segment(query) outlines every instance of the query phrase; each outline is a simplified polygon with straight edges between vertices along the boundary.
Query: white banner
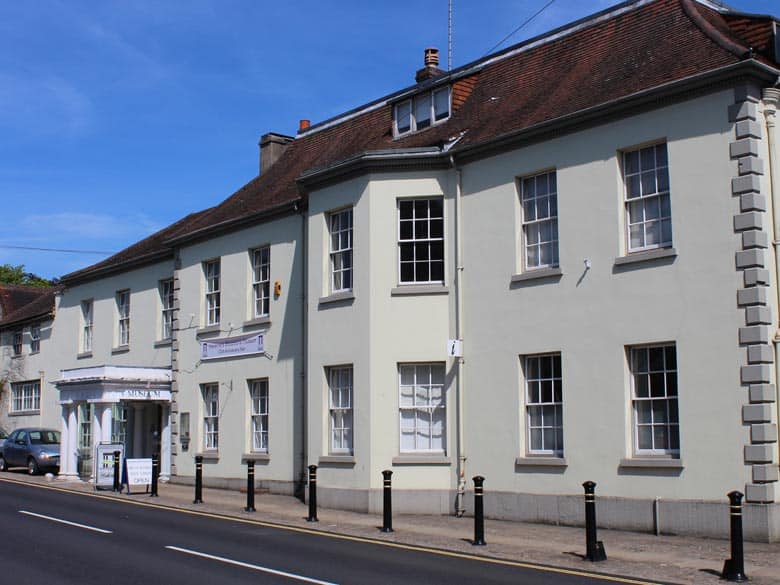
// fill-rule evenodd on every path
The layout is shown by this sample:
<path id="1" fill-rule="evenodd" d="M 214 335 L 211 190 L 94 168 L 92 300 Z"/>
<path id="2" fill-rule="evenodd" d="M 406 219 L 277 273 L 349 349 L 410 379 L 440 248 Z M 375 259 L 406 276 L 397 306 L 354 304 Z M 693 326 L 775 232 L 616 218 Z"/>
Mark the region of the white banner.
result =
<path id="1" fill-rule="evenodd" d="M 248 335 L 201 342 L 201 359 L 204 360 L 246 355 L 264 353 L 264 335 L 260 333 Z"/>
<path id="2" fill-rule="evenodd" d="M 152 458 L 141 458 L 131 459 L 126 459 L 127 481 L 128 486 L 139 485 L 150 485 L 152 480 Z"/>

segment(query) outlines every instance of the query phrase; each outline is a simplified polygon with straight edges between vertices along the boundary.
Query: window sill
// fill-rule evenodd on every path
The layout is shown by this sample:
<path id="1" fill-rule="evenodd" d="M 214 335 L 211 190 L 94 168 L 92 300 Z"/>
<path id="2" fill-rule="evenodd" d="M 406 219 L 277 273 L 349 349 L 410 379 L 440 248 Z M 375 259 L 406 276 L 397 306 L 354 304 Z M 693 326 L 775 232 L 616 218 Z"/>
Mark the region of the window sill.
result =
<path id="1" fill-rule="evenodd" d="M 533 280 L 559 277 L 563 274 L 560 267 L 549 267 L 547 268 L 543 268 L 531 270 L 520 274 L 516 274 L 511 277 L 511 283 L 523 282 Z"/>
<path id="2" fill-rule="evenodd" d="M 218 462 L 220 458 L 218 451 L 214 451 L 210 452 L 203 452 L 196 455 L 201 456 L 204 462 Z"/>
<path id="3" fill-rule="evenodd" d="M 76 355 L 76 359 L 85 359 L 93 357 L 93 355 L 92 351 L 89 351 L 85 352 L 79 353 Z"/>
<path id="4" fill-rule="evenodd" d="M 319 298 L 318 303 L 320 305 L 340 302 L 353 301 L 355 296 L 353 291 L 341 291 Z"/>
<path id="5" fill-rule="evenodd" d="M 334 466 L 340 465 L 347 466 L 354 466 L 356 462 L 356 458 L 352 455 L 328 455 L 326 456 L 320 456 L 318 462 L 319 465 Z"/>
<path id="6" fill-rule="evenodd" d="M 681 470 L 685 468 L 681 459 L 657 457 L 639 457 L 635 458 L 625 458 L 620 460 L 619 468 L 647 469 L 658 469 Z"/>
<path id="7" fill-rule="evenodd" d="M 547 467 L 566 468 L 568 464 L 565 458 L 561 457 L 547 456 L 527 456 L 523 457 L 517 457 L 515 460 L 515 467 Z"/>
<path id="8" fill-rule="evenodd" d="M 244 329 L 265 326 L 271 326 L 271 321 L 270 316 L 264 316 L 248 320 L 243 322 L 242 327 Z"/>
<path id="9" fill-rule="evenodd" d="M 271 458 L 269 453 L 265 452 L 256 452 L 254 453 L 246 453 L 242 454 L 241 459 L 242 464 L 248 461 L 261 462 L 269 462 Z"/>
<path id="10" fill-rule="evenodd" d="M 402 285 L 391 289 L 391 296 L 420 295 L 445 295 L 449 294 L 449 288 L 442 284 L 426 284 L 424 285 Z"/>
<path id="11" fill-rule="evenodd" d="M 40 353 L 40 350 L 36 351 L 30 351 L 28 355 L 36 355 Z"/>
<path id="12" fill-rule="evenodd" d="M 15 354 L 11 356 L 11 359 L 18 359 L 23 357 L 23 354 Z"/>
<path id="13" fill-rule="evenodd" d="M 111 354 L 113 355 L 126 353 L 130 351 L 130 347 L 129 345 L 125 345 L 123 346 L 115 347 L 111 349 Z"/>
<path id="14" fill-rule="evenodd" d="M 442 454 L 404 454 L 394 457 L 392 460 L 392 465 L 436 465 L 447 466 L 451 465 L 450 459 L 446 456 Z"/>
<path id="15" fill-rule="evenodd" d="M 667 258 L 674 259 L 677 255 L 676 249 L 672 247 L 669 247 L 630 253 L 628 255 L 616 258 L 614 262 L 614 266 L 621 266 L 654 261 L 654 260 L 667 259 Z"/>
<path id="16" fill-rule="evenodd" d="M 219 324 L 208 326 L 207 327 L 199 328 L 195 331 L 196 336 L 215 334 L 219 334 L 221 330 Z"/>
<path id="17" fill-rule="evenodd" d="M 172 346 L 172 339 L 167 339 L 163 340 L 159 340 L 154 342 L 154 346 L 155 348 L 168 347 Z"/>
<path id="18" fill-rule="evenodd" d="M 7 414 L 11 417 L 18 416 L 24 416 L 37 415 L 41 414 L 39 409 L 35 410 L 33 410 L 15 411 L 10 412 Z"/>

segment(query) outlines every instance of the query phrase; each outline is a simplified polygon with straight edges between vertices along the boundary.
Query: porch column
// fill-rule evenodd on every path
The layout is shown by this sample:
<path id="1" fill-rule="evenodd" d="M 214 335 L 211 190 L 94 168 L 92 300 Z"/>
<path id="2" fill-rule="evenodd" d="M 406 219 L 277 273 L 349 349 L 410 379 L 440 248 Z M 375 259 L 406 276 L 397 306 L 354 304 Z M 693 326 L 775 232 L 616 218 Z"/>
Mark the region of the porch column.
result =
<path id="1" fill-rule="evenodd" d="M 100 437 L 98 442 L 107 443 L 111 443 L 112 433 L 112 403 L 104 403 L 97 405 L 97 409 L 100 411 L 101 427 Z"/>
<path id="2" fill-rule="evenodd" d="M 170 477 L 171 463 L 171 409 L 169 404 L 162 404 L 162 417 L 160 466 L 160 481 L 168 481 Z"/>
<path id="3" fill-rule="evenodd" d="M 144 410 L 146 403 L 142 402 L 134 402 L 132 405 L 134 409 L 133 442 L 133 449 L 132 458 L 139 458 L 143 456 Z"/>
<path id="4" fill-rule="evenodd" d="M 76 454 L 78 437 L 77 406 L 75 403 L 62 405 L 62 431 L 60 449 L 60 471 L 57 476 L 67 481 L 78 478 Z"/>
<path id="5" fill-rule="evenodd" d="M 70 406 L 68 414 L 68 447 L 65 451 L 65 456 L 68 460 L 68 472 L 71 477 L 78 477 L 79 471 L 77 462 L 78 458 L 79 440 L 79 428 L 78 405 L 74 401 Z M 60 463 L 62 463 L 62 453 L 60 456 Z"/>

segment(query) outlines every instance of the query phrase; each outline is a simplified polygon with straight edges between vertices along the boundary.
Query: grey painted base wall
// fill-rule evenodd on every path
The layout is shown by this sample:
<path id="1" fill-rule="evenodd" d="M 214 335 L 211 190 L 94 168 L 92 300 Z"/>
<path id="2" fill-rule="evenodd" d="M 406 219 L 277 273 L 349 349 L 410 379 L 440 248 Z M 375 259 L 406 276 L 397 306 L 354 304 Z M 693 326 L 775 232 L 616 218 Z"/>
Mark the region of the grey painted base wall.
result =
<path id="1" fill-rule="evenodd" d="M 596 497 L 598 527 L 672 535 L 700 536 L 712 538 L 729 539 L 730 530 L 728 501 L 680 500 Z M 486 518 L 571 526 L 584 526 L 584 497 L 580 495 L 546 495 L 504 492 L 485 492 L 484 505 Z M 393 491 L 393 514 L 422 514 L 443 515 L 455 513 L 456 495 L 454 490 L 397 490 Z M 382 514 L 382 489 L 369 490 L 329 488 L 319 484 L 317 496 L 320 507 L 376 514 Z M 759 542 L 780 542 L 780 504 L 745 504 L 743 511 L 743 530 L 745 540 Z M 208 477 L 203 479 L 204 487 L 238 490 L 246 486 L 245 479 Z M 277 494 L 295 495 L 295 483 L 282 481 L 258 481 L 256 486 Z M 194 485 L 194 476 L 171 476 L 170 483 Z M 466 492 L 464 503 L 467 515 L 473 514 L 473 492 Z"/>
<path id="2" fill-rule="evenodd" d="M 203 487 L 210 488 L 233 490 L 238 491 L 246 488 L 246 479 L 211 477 L 203 477 Z M 266 489 L 271 493 L 291 496 L 295 495 L 295 482 L 267 480 L 259 480 L 255 482 L 256 489 Z M 180 485 L 187 485 L 194 486 L 195 483 L 194 476 L 188 476 L 172 475 L 169 480 L 169 483 Z"/>

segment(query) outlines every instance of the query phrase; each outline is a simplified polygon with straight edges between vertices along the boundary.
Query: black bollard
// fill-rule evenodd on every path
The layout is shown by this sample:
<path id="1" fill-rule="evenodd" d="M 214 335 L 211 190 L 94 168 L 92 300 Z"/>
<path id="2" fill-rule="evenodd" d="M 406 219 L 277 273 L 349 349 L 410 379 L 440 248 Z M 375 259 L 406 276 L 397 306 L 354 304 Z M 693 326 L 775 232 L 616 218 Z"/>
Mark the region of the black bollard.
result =
<path id="1" fill-rule="evenodd" d="M 474 539 L 472 544 L 478 546 L 483 546 L 487 544 L 484 537 L 484 524 L 483 485 L 485 478 L 481 476 L 473 476 L 474 488 Z"/>
<path id="2" fill-rule="evenodd" d="M 151 490 L 150 497 L 158 497 L 158 489 L 159 467 L 159 454 L 155 453 L 152 457 L 152 469 L 151 486 Z"/>
<path id="3" fill-rule="evenodd" d="M 585 491 L 585 511 L 586 533 L 586 559 L 592 562 L 606 561 L 606 553 L 602 542 L 597 540 L 596 508 L 595 507 L 595 491 L 596 483 L 591 481 L 587 481 L 582 484 Z"/>
<path id="4" fill-rule="evenodd" d="M 251 459 L 247 461 L 247 503 L 245 509 L 248 512 L 256 512 L 254 504 L 255 498 L 255 462 Z"/>
<path id="5" fill-rule="evenodd" d="M 383 480 L 383 525 L 380 532 L 393 532 L 392 523 L 392 503 L 391 482 L 392 470 L 382 470 Z"/>
<path id="6" fill-rule="evenodd" d="M 730 521 L 731 543 L 731 558 L 725 561 L 721 577 L 723 580 L 739 582 L 747 581 L 748 578 L 745 573 L 744 566 L 743 534 L 742 523 L 742 499 L 744 495 L 738 491 L 731 491 L 728 495 L 730 502 Z"/>
<path id="7" fill-rule="evenodd" d="M 117 450 L 113 452 L 113 492 L 121 492 L 120 473 L 120 464 L 121 452 Z"/>
<path id="8" fill-rule="evenodd" d="M 309 515 L 307 519 L 308 522 L 318 522 L 317 513 L 317 505 L 316 482 L 317 465 L 311 465 L 308 467 L 309 471 Z"/>
<path id="9" fill-rule="evenodd" d="M 198 504 L 203 503 L 202 494 L 202 473 L 203 459 L 202 455 L 195 455 L 195 499 L 193 500 L 193 504 Z"/>

